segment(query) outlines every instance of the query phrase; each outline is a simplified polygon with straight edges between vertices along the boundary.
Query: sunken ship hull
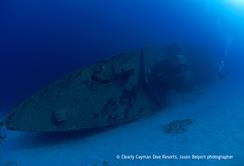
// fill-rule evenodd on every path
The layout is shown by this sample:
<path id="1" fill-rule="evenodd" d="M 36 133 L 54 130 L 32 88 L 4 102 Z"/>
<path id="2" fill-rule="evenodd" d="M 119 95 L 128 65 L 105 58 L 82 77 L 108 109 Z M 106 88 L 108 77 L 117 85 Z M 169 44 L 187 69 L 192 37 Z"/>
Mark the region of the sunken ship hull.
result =
<path id="1" fill-rule="evenodd" d="M 5 122 L 5 126 L 11 130 L 43 132 L 70 131 L 96 128 L 115 125 L 136 119 L 159 110 L 161 106 L 160 100 L 151 86 L 148 74 L 150 68 L 157 60 L 158 55 L 162 54 L 161 49 L 142 49 L 118 55 L 93 65 L 88 66 L 78 71 L 69 74 L 64 78 L 49 85 L 15 107 L 7 116 Z"/>

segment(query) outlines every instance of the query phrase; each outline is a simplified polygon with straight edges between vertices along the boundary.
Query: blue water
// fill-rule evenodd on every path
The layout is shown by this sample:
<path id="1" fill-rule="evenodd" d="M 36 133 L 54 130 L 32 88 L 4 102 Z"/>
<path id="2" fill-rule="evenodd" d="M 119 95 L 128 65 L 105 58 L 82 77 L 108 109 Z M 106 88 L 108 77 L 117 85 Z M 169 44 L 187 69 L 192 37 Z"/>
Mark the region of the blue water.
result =
<path id="1" fill-rule="evenodd" d="M 0 52 L 1 56 L 0 65 L 1 84 L 0 88 L 1 94 L 0 93 L 1 108 L 9 108 L 18 101 L 31 94 L 37 89 L 73 70 L 83 65 L 92 63 L 96 60 L 113 54 L 132 49 L 147 46 L 159 46 L 165 43 L 175 42 L 190 43 L 200 47 L 216 52 L 216 56 L 223 56 L 225 47 L 225 41 L 230 35 L 233 40 L 232 48 L 228 53 L 241 55 L 243 53 L 242 44 L 243 40 L 244 14 L 241 10 L 234 7 L 228 2 L 216 1 L 185 0 L 163 1 L 131 0 L 117 1 L 110 0 L 102 1 L 98 0 L 64 1 L 44 0 L 40 1 L 26 0 L 24 2 L 15 0 L 2 0 L 0 6 L 1 6 L 0 19 Z"/>
<path id="2" fill-rule="evenodd" d="M 216 59 L 225 61 L 225 69 L 233 76 L 243 79 L 244 51 L 244 5 L 235 4 L 230 0 L 130 0 L 74 0 L 70 1 L 66 0 L 26 0 L 22 1 L 16 0 L 1 0 L 0 7 L 0 112 L 4 112 L 8 111 L 16 104 L 42 87 L 68 73 L 85 65 L 91 64 L 106 57 L 122 52 L 144 47 L 153 46 L 162 46 L 168 43 L 176 42 L 185 44 L 202 49 L 202 50 L 210 53 Z"/>

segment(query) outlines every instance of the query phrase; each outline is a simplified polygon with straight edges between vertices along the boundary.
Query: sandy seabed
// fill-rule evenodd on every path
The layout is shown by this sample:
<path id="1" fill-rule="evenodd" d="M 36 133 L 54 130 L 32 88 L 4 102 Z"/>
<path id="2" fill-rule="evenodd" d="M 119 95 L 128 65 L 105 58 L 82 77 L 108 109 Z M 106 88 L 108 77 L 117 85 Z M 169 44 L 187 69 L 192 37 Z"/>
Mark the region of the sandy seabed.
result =
<path id="1" fill-rule="evenodd" d="M 53 165 L 64 166 L 113 166 L 120 165 L 125 166 L 144 165 L 155 166 L 159 165 L 170 166 L 189 166 L 193 165 L 204 166 L 244 166 L 244 134 L 243 130 L 244 124 L 244 86 L 244 81 L 229 77 L 229 78 L 216 83 L 202 92 L 189 95 L 181 95 L 172 100 L 171 105 L 158 113 L 127 124 L 96 131 L 82 132 L 73 132 L 54 134 L 45 134 L 27 133 L 4 130 L 6 137 L 0 148 L 0 166 L 26 166 L 30 165 L 41 166 Z M 185 119 L 191 120 L 191 122 L 183 128 L 179 124 L 173 126 L 172 133 L 164 131 L 165 126 L 171 122 L 178 122 Z M 175 126 L 179 128 L 179 132 L 175 132 Z"/>

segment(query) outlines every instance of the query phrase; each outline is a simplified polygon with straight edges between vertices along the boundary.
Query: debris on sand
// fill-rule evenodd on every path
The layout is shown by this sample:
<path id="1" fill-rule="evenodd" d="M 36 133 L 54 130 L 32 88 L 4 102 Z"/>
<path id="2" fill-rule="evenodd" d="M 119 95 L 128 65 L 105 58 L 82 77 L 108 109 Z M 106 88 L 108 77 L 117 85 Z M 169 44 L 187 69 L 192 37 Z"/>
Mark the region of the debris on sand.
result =
<path id="1" fill-rule="evenodd" d="M 13 161 L 8 161 L 3 165 L 6 166 L 18 166 L 17 162 Z"/>
<path id="2" fill-rule="evenodd" d="M 109 161 L 107 160 L 102 160 L 104 161 L 99 161 L 93 164 L 93 166 L 110 166 Z M 82 163 L 81 166 L 83 166 Z"/>
<path id="3" fill-rule="evenodd" d="M 170 122 L 166 125 L 163 127 L 164 131 L 164 133 L 169 134 L 178 134 L 185 133 L 187 130 L 187 126 L 191 125 L 193 122 L 193 120 L 191 119 L 186 119 L 182 120 L 175 120 Z"/>
<path id="4" fill-rule="evenodd" d="M 109 166 L 109 162 L 106 160 L 105 160 L 102 162 L 103 166 Z"/>
<path id="5" fill-rule="evenodd" d="M 0 145 L 3 145 L 3 141 L 5 140 L 6 136 L 4 130 L 3 132 L 3 128 L 4 122 L 2 121 L 0 121 Z"/>

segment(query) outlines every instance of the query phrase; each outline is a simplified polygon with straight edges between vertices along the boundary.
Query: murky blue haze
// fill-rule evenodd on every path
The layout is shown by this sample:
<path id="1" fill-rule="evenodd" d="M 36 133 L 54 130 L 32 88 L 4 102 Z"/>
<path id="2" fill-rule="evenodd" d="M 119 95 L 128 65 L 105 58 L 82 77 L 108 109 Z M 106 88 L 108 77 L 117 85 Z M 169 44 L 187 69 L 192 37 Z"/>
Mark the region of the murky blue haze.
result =
<path id="1" fill-rule="evenodd" d="M 0 52 L 1 56 L 0 65 L 1 84 L 0 88 L 1 94 L 0 93 L 1 108 L 9 108 L 13 104 L 22 99 L 49 82 L 85 64 L 91 63 L 98 59 L 127 50 L 147 46 L 162 45 L 165 43 L 175 42 L 190 43 L 200 47 L 216 52 L 216 56 L 223 56 L 225 48 L 226 38 L 231 38 L 233 41 L 229 54 L 237 54 L 230 57 L 239 56 L 243 53 L 242 45 L 243 41 L 243 21 L 244 15 L 240 8 L 236 9 L 227 2 L 217 1 L 184 0 L 162 1 L 135 0 L 133 1 L 127 0 L 123 1 L 103 0 L 60 1 L 48 0 L 37 1 L 31 0 L 20 1 L 14 0 L 2 0 L 0 6 L 1 6 L 0 19 Z"/>
<path id="2" fill-rule="evenodd" d="M 244 62 L 244 2 L 236 0 L 58 0 L 0 0 L 0 113 L 8 111 L 25 98 L 31 95 L 36 91 L 51 82 L 62 77 L 67 73 L 115 54 L 128 51 L 139 48 L 155 46 L 162 46 L 166 44 L 175 43 L 190 45 L 193 49 L 197 49 L 212 56 L 216 63 L 216 69 L 222 59 L 225 63 L 225 69 L 231 79 L 237 80 L 225 86 L 230 90 L 237 85 L 243 89 L 240 82 L 243 82 Z M 242 91 L 237 90 L 240 100 L 243 99 Z M 238 162 L 233 162 L 238 166 Z"/>

